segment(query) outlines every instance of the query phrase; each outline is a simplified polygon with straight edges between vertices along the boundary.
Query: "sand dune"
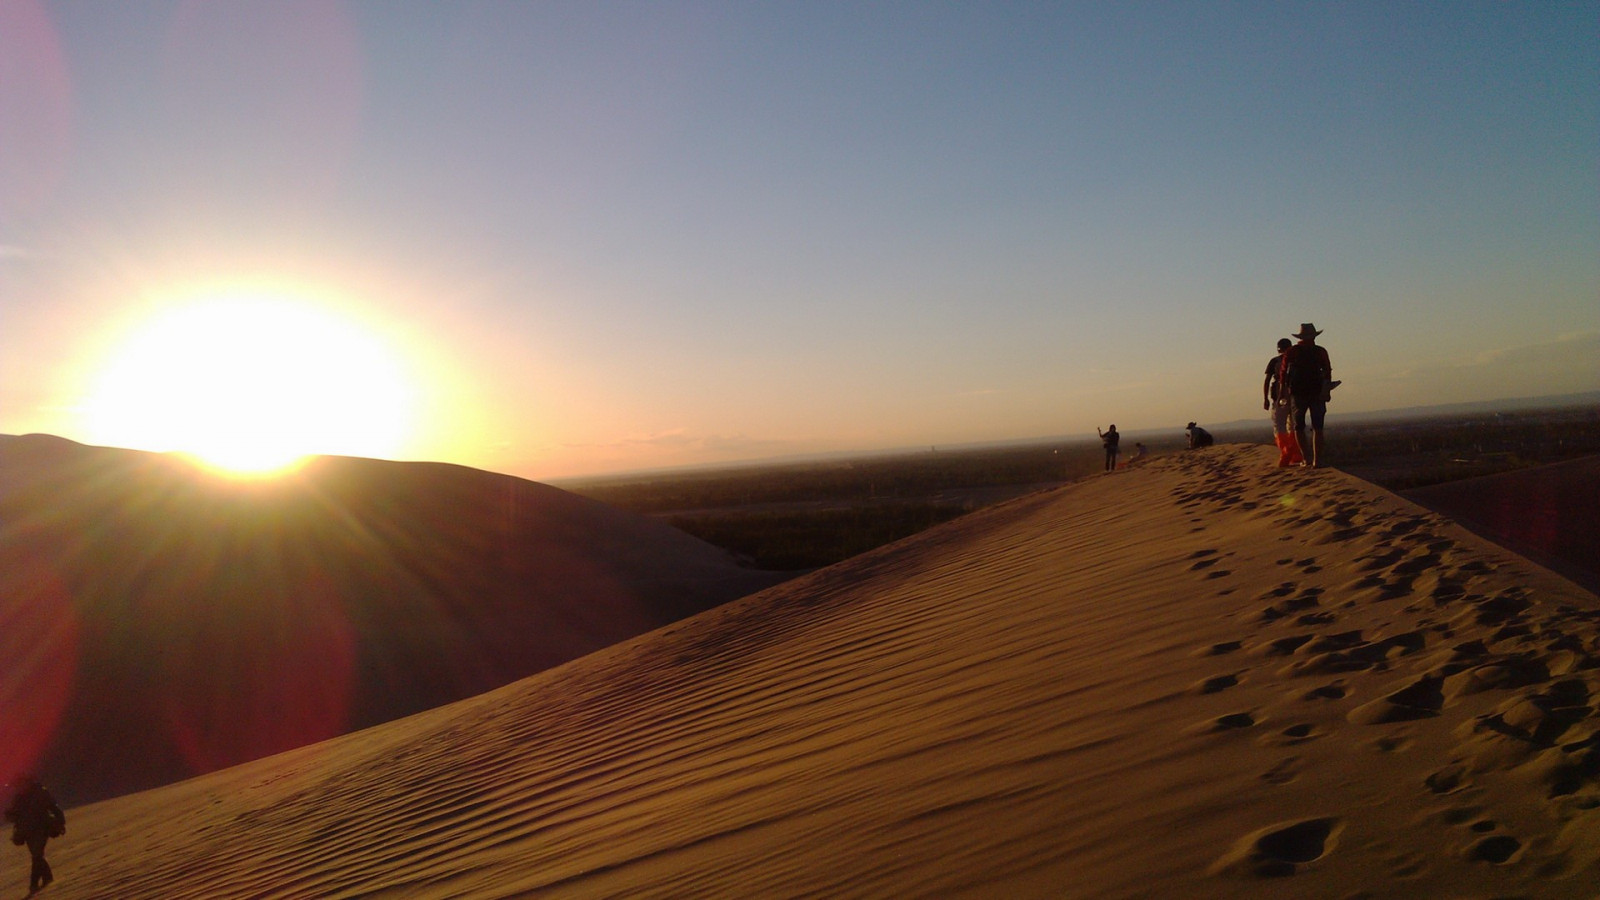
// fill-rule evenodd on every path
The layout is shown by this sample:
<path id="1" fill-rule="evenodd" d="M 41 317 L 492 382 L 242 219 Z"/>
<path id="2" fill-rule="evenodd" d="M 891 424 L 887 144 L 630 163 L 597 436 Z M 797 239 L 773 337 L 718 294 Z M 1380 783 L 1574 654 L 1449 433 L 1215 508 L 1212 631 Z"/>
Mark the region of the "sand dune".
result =
<path id="1" fill-rule="evenodd" d="M 467 701 L 177 785 L 71 810 L 71 833 L 53 847 L 57 897 L 521 897 L 525 896 L 1592 897 L 1600 872 L 1599 599 L 1433 514 L 1337 471 L 1277 470 L 1264 447 L 1223 446 L 1012 501 Z"/>
<path id="2" fill-rule="evenodd" d="M 113 796 L 274 753 L 480 693 L 769 585 L 780 577 L 740 568 L 722 551 L 662 524 L 540 484 L 456 466 L 324 457 L 282 481 L 237 483 L 210 477 L 174 457 L 81 445 L 38 434 L 0 441 L 0 774 L 37 767 L 66 800 Z"/>

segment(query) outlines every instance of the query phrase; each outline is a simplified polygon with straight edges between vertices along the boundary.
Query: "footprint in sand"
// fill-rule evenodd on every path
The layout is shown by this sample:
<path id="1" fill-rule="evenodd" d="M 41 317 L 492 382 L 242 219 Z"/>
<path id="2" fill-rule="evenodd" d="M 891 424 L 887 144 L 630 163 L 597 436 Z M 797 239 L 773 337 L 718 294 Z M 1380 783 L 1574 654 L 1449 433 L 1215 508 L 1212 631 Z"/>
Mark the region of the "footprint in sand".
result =
<path id="1" fill-rule="evenodd" d="M 1444 704 L 1444 697 L 1442 689 L 1443 678 L 1436 676 L 1424 676 L 1383 697 L 1357 707 L 1347 714 L 1347 720 L 1357 725 L 1373 725 L 1435 717 Z"/>
<path id="2" fill-rule="evenodd" d="M 1301 646 L 1315 639 L 1313 634 L 1302 634 L 1279 638 L 1259 648 L 1258 652 L 1267 656 L 1284 656 L 1292 654 Z"/>
<path id="3" fill-rule="evenodd" d="M 1466 854 L 1467 858 L 1474 861 L 1485 862 L 1499 865 L 1514 862 L 1522 849 L 1521 841 L 1508 835 L 1495 835 L 1478 840 L 1468 848 Z"/>
<path id="4" fill-rule="evenodd" d="M 1429 864 L 1428 857 L 1421 854 L 1404 852 L 1385 858 L 1389 873 L 1393 878 L 1404 879 L 1414 877 L 1427 871 Z"/>
<path id="5" fill-rule="evenodd" d="M 1432 824 L 1440 824 L 1452 827 L 1458 827 L 1476 821 L 1483 820 L 1483 814 L 1486 809 L 1482 806 L 1469 804 L 1452 806 L 1434 810 L 1428 813 L 1425 820 Z"/>
<path id="6" fill-rule="evenodd" d="M 1435 794 L 1452 794 L 1468 786 L 1472 783 L 1467 779 L 1465 766 L 1453 764 L 1433 772 L 1424 781 L 1426 787 Z"/>
<path id="7" fill-rule="evenodd" d="M 1237 685 L 1239 681 L 1237 674 L 1226 674 L 1206 679 L 1195 686 L 1195 690 L 1201 694 L 1213 694 Z"/>
<path id="8" fill-rule="evenodd" d="M 1349 693 L 1345 687 L 1337 683 L 1333 683 L 1316 688 L 1306 693 L 1302 698 L 1307 701 L 1322 700 L 1337 700 L 1342 699 Z"/>
<path id="9" fill-rule="evenodd" d="M 1300 867 L 1321 859 L 1333 850 L 1343 825 L 1336 817 L 1309 819 L 1270 827 L 1247 836 L 1236 843 L 1232 849 L 1214 864 L 1211 870 L 1213 874 L 1225 873 L 1263 877 L 1281 877 L 1293 875 Z"/>
<path id="10" fill-rule="evenodd" d="M 1292 756 L 1281 760 L 1260 776 L 1264 780 L 1271 784 L 1280 785 L 1288 783 L 1299 777 L 1301 758 Z"/>
<path id="11" fill-rule="evenodd" d="M 1222 731 L 1247 728 L 1252 727 L 1258 723 L 1254 715 L 1248 712 L 1240 712 L 1219 717 L 1214 721 L 1212 731 Z"/>
<path id="12" fill-rule="evenodd" d="M 1371 742 L 1370 746 L 1379 753 L 1394 753 L 1406 750 L 1413 744 L 1413 740 L 1408 736 L 1401 734 L 1383 736 Z"/>
<path id="13" fill-rule="evenodd" d="M 1322 737 L 1325 734 L 1310 723 L 1298 723 L 1287 727 L 1274 734 L 1263 737 L 1259 742 L 1266 746 L 1284 745 L 1285 746 L 1299 744 Z"/>

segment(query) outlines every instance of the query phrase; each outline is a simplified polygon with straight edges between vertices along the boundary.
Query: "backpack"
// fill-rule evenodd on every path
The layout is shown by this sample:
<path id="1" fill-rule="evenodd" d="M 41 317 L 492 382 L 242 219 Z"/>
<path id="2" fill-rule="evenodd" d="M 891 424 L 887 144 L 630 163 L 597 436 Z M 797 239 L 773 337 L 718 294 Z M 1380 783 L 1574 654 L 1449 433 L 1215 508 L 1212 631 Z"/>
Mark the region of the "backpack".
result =
<path id="1" fill-rule="evenodd" d="M 1300 343 L 1291 348 L 1287 353 L 1285 381 L 1291 394 L 1303 396 L 1316 394 L 1322 390 L 1323 374 L 1322 355 L 1318 346 L 1312 344 Z"/>

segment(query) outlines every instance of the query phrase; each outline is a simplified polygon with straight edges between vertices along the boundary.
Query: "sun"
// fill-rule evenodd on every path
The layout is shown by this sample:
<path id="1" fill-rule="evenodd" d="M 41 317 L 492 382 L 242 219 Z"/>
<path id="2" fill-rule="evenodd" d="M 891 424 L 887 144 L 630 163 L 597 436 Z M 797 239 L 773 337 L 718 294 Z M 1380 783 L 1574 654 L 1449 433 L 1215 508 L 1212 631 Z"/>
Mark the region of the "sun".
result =
<path id="1" fill-rule="evenodd" d="M 115 345 L 98 372 L 82 410 L 85 428 L 94 443 L 191 454 L 212 468 L 239 475 L 263 475 L 285 471 L 312 454 L 392 457 L 404 446 L 410 432 L 415 390 L 400 357 L 378 331 L 338 314 L 329 306 L 282 292 L 231 291 L 210 294 L 169 308 L 135 328 Z"/>

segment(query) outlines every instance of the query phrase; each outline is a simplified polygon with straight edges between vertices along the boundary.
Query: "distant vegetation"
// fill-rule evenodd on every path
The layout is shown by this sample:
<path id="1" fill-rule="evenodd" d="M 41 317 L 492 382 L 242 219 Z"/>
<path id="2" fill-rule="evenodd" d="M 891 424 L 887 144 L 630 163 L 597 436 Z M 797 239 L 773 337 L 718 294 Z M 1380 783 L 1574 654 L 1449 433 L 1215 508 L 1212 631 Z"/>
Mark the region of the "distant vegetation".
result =
<path id="1" fill-rule="evenodd" d="M 727 548 L 760 568 L 783 571 L 804 570 L 846 559 L 919 532 L 965 513 L 969 507 L 929 502 L 897 503 L 804 509 L 758 508 L 753 510 L 737 509 L 670 516 L 668 522 L 716 546 Z"/>
<path id="2" fill-rule="evenodd" d="M 1573 408 L 1480 414 L 1361 424 L 1329 431 L 1329 443 L 1335 466 L 1391 490 L 1398 491 L 1600 453 L 1600 407 Z"/>
<path id="3" fill-rule="evenodd" d="M 568 489 L 614 506 L 664 518 L 677 527 L 736 554 L 759 568 L 790 571 L 828 565 L 918 532 L 982 506 L 1100 472 L 1103 458 L 1098 442 L 1076 442 L 878 456 L 844 460 L 592 479 L 563 485 Z M 1495 414 L 1473 414 L 1342 425 L 1330 422 L 1328 445 L 1334 466 L 1394 491 L 1600 453 L 1600 409 L 1585 407 Z M 1236 430 L 1219 435 L 1225 441 L 1271 440 L 1264 417 L 1258 435 Z M 1182 448 L 1181 434 L 1168 441 L 1146 441 L 1155 456 Z"/>
<path id="4" fill-rule="evenodd" d="M 942 491 L 1062 482 L 1099 470 L 1101 463 L 1099 444 L 1049 444 L 877 456 L 848 459 L 596 479 L 565 485 L 570 491 L 645 514 L 766 504 L 826 501 L 856 503 L 887 499 L 921 499 Z"/>
<path id="5" fill-rule="evenodd" d="M 619 507 L 664 518 L 676 527 L 737 554 L 759 568 L 792 571 L 828 565 L 918 532 L 986 505 L 1101 471 L 1103 460 L 1100 444 L 1081 441 L 889 455 L 839 460 L 597 479 L 565 485 L 569 490 Z M 1174 441 L 1151 451 L 1176 449 Z"/>

